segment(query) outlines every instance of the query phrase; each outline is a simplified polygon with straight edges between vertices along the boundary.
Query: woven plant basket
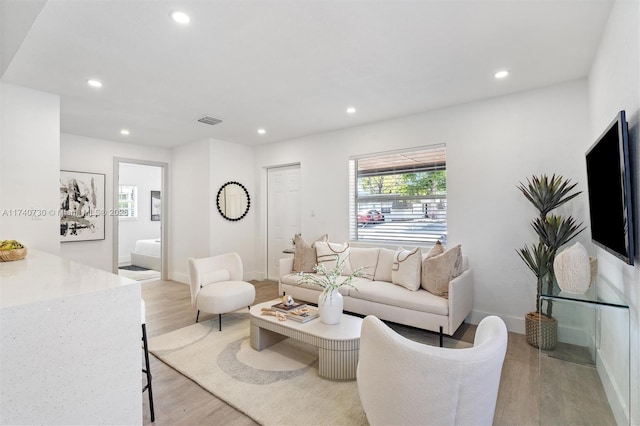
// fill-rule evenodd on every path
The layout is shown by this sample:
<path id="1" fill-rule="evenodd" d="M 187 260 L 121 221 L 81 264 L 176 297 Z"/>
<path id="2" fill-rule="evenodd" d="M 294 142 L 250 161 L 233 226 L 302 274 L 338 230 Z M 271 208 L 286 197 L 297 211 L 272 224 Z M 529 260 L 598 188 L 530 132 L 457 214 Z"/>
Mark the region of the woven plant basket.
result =
<path id="1" fill-rule="evenodd" d="M 25 258 L 27 254 L 27 248 L 19 248 L 21 249 L 4 250 L 0 250 L 0 261 L 5 262 L 20 260 Z"/>
<path id="2" fill-rule="evenodd" d="M 537 348 L 544 350 L 550 350 L 555 349 L 557 343 L 558 329 L 558 324 L 556 319 L 541 315 L 535 312 L 530 312 L 525 316 L 526 337 L 529 344 Z"/>

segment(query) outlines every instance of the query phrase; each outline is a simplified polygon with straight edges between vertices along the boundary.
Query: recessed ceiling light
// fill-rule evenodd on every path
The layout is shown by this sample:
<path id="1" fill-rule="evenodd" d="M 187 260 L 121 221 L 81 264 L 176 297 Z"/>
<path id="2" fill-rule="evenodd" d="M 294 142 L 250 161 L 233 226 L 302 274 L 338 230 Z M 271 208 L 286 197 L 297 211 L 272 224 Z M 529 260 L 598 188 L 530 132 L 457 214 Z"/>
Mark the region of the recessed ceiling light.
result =
<path id="1" fill-rule="evenodd" d="M 494 77 L 497 79 L 502 79 L 508 76 L 509 75 L 509 71 L 505 70 L 500 70 L 494 74 Z"/>
<path id="2" fill-rule="evenodd" d="M 87 79 L 87 84 L 95 88 L 99 88 L 103 86 L 103 85 L 100 81 L 93 79 L 89 79 L 88 81 Z"/>
<path id="3" fill-rule="evenodd" d="M 348 107 L 346 110 L 347 113 L 350 114 L 354 114 L 356 112 L 356 108 L 354 107 Z"/>
<path id="4" fill-rule="evenodd" d="M 130 131 L 127 129 L 122 129 L 120 132 L 121 134 L 126 136 L 130 134 Z"/>
<path id="5" fill-rule="evenodd" d="M 180 24 L 186 24 L 190 23 L 190 18 L 186 13 L 179 11 L 173 11 L 170 16 L 176 22 Z"/>
<path id="6" fill-rule="evenodd" d="M 266 134 L 266 130 L 262 128 L 261 128 L 257 130 L 257 133 L 261 135 L 262 135 Z"/>

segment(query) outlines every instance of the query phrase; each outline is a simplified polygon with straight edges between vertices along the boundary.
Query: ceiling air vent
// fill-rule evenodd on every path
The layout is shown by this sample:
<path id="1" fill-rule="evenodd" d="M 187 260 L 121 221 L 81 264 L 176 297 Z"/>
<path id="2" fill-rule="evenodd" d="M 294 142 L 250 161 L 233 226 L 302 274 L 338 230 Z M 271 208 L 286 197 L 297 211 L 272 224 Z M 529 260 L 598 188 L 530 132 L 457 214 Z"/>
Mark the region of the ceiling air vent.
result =
<path id="1" fill-rule="evenodd" d="M 218 124 L 222 122 L 222 120 L 211 116 L 206 115 L 196 120 L 199 122 L 210 125 L 214 125 Z"/>

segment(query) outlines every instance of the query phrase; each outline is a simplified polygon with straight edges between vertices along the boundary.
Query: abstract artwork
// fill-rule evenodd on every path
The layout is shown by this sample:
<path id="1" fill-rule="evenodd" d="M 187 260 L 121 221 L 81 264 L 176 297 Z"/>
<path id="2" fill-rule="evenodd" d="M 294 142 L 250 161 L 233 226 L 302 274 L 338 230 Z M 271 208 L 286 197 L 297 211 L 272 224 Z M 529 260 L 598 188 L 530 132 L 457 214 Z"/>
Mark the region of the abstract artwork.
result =
<path id="1" fill-rule="evenodd" d="M 161 191 L 151 191 L 151 221 L 161 221 Z"/>
<path id="2" fill-rule="evenodd" d="M 105 175 L 101 174 L 63 170 L 60 174 L 60 234 L 61 242 L 100 240 L 105 240 Z"/>

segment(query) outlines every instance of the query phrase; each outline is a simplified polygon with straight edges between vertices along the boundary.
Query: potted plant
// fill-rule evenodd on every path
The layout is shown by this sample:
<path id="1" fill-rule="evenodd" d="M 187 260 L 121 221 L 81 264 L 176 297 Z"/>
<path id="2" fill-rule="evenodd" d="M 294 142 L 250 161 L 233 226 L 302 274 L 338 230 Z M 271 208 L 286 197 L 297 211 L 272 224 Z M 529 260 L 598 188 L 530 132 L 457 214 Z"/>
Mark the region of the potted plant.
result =
<path id="1" fill-rule="evenodd" d="M 545 175 L 533 176 L 525 185 L 521 182 L 518 188 L 539 212 L 539 216 L 532 220 L 531 225 L 539 238 L 537 244 L 527 245 L 517 251 L 520 257 L 534 274 L 537 280 L 536 311 L 528 313 L 525 318 L 526 334 L 528 343 L 535 347 L 543 349 L 554 349 L 557 342 L 557 322 L 553 317 L 553 305 L 551 300 L 544 299 L 547 308 L 543 311 L 540 297 L 543 291 L 549 295 L 555 284 L 555 277 L 553 269 L 554 260 L 558 250 L 585 229 L 581 223 L 577 224 L 572 216 L 564 218 L 559 215 L 551 214 L 553 210 L 579 195 L 580 191 L 571 194 L 577 183 L 572 184 L 570 179 L 554 175 L 550 178 Z"/>
<path id="2" fill-rule="evenodd" d="M 335 324 L 339 323 L 343 308 L 343 298 L 338 289 L 342 286 L 347 286 L 356 289 L 351 283 L 353 279 L 364 275 L 364 268 L 358 268 L 350 274 L 346 276 L 342 276 L 342 271 L 348 258 L 341 258 L 336 255 L 336 262 L 334 268 L 328 271 L 324 264 L 314 266 L 315 274 L 304 273 L 299 273 L 300 278 L 297 284 L 307 284 L 317 286 L 322 288 L 322 292 L 319 297 L 318 302 L 319 314 L 321 322 L 328 324 Z"/>

